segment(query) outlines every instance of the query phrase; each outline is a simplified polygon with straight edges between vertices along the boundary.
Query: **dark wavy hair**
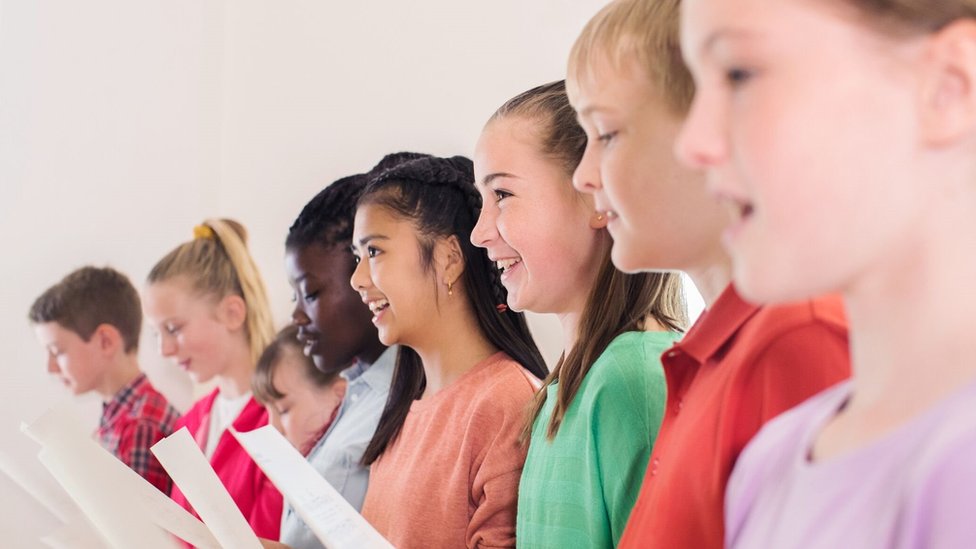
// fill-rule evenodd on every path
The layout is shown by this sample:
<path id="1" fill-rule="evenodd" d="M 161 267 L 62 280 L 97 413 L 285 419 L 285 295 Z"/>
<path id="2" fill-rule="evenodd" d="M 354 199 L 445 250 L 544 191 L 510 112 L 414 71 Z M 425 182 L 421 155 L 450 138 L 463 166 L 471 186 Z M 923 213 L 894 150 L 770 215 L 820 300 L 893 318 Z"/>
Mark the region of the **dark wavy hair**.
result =
<path id="1" fill-rule="evenodd" d="M 403 162 L 372 177 L 359 201 L 359 207 L 369 204 L 382 206 L 397 216 L 410 221 L 418 231 L 422 265 L 428 269 L 432 268 L 434 247 L 437 239 L 455 236 L 460 244 L 465 265 L 461 280 L 482 332 L 489 341 L 540 379 L 547 377 L 548 369 L 531 335 L 523 315 L 497 306 L 506 303 L 507 293 L 500 281 L 498 271 L 489 259 L 486 250 L 475 247 L 469 239 L 480 213 L 481 198 L 474 186 L 473 164 L 462 155 L 449 158 L 423 157 Z M 414 350 L 401 346 L 399 350 L 388 399 L 375 434 L 363 456 L 363 464 L 369 465 L 379 458 L 398 436 L 413 401 L 421 397 L 426 387 L 426 378 L 420 357 Z"/>

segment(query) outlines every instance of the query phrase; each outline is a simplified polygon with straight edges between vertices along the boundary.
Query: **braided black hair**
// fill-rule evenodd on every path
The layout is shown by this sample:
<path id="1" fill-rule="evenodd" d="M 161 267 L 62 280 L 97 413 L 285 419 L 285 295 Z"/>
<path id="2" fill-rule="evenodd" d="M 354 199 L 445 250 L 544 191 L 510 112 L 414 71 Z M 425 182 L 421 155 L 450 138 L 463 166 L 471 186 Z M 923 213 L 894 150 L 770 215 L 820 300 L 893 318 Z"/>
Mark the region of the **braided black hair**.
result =
<path id="1" fill-rule="evenodd" d="M 399 152 L 386 155 L 367 173 L 350 175 L 339 179 L 326 187 L 308 202 L 290 228 L 285 242 L 286 248 L 293 249 L 305 248 L 315 242 L 330 247 L 337 245 L 348 247 L 351 242 L 353 224 L 357 202 L 371 176 L 379 174 L 404 162 L 429 156 L 423 153 L 407 152 Z"/>
<path id="2" fill-rule="evenodd" d="M 480 215 L 481 198 L 474 186 L 473 163 L 463 156 L 443 158 L 426 156 L 405 161 L 372 177 L 359 200 L 359 206 L 378 205 L 411 222 L 419 232 L 422 266 L 432 268 L 436 239 L 456 236 L 466 265 L 460 280 L 474 310 L 480 328 L 487 339 L 539 379 L 546 377 L 548 369 L 529 331 L 524 315 L 497 306 L 506 303 L 506 291 L 500 283 L 498 271 L 489 259 L 486 250 L 473 246 L 469 237 Z M 426 386 L 426 379 L 420 356 L 413 350 L 402 346 L 398 353 L 396 366 L 387 402 L 375 434 L 363 456 L 363 463 L 368 465 L 375 461 L 397 437 L 413 401 L 421 397 Z"/>

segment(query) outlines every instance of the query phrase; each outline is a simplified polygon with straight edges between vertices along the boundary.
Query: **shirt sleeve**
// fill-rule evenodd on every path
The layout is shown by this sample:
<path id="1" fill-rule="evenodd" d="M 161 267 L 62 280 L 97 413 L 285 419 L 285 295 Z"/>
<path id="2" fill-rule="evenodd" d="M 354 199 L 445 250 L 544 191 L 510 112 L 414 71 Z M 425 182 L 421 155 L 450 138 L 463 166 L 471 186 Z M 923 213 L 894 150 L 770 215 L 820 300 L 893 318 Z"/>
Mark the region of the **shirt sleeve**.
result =
<path id="1" fill-rule="evenodd" d="M 166 495 L 170 494 L 172 483 L 170 478 L 162 466 L 151 452 L 149 448 L 165 436 L 158 423 L 146 420 L 133 422 L 124 428 L 120 436 L 118 451 L 118 456 L 120 460 Z"/>
<path id="2" fill-rule="evenodd" d="M 476 420 L 467 431 L 474 436 L 483 437 L 483 458 L 474 475 L 471 491 L 474 509 L 470 519 L 466 536 L 466 546 L 472 548 L 490 548 L 515 547 L 515 529 L 518 486 L 528 447 L 519 444 L 518 437 L 526 420 L 525 407 L 531 396 L 531 389 L 523 378 L 518 386 L 513 386 L 508 390 L 496 392 L 489 401 L 481 402 L 487 413 L 475 414 Z"/>
<path id="3" fill-rule="evenodd" d="M 618 544 L 639 494 L 653 446 L 663 419 L 666 387 L 658 356 L 642 358 L 636 355 L 625 364 L 614 364 L 614 368 L 605 370 L 607 375 L 595 398 L 592 425 L 598 470 L 593 473 L 599 475 L 614 544 Z M 594 509 L 593 512 L 603 512 L 603 509 Z"/>

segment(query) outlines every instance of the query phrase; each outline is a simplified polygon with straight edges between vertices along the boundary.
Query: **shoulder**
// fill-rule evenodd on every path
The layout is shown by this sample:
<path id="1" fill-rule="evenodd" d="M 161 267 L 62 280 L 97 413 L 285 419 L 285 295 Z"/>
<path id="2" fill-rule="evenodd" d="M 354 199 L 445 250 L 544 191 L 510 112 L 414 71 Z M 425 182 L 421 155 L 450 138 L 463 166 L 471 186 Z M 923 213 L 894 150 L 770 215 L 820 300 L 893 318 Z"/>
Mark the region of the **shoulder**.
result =
<path id="1" fill-rule="evenodd" d="M 847 342 L 847 323 L 842 300 L 834 295 L 784 305 L 764 306 L 743 326 L 740 336 L 754 341 L 756 349 L 760 350 L 784 338 L 810 333 L 811 337 L 830 338 Z"/>
<path id="2" fill-rule="evenodd" d="M 485 365 L 478 374 L 470 379 L 462 398 L 467 399 L 471 410 L 475 415 L 507 416 L 516 415 L 520 418 L 524 417 L 525 409 L 541 382 L 517 362 L 503 353 L 499 353 L 489 359 L 490 363 Z"/>
<path id="3" fill-rule="evenodd" d="M 160 423 L 171 423 L 175 417 L 179 416 L 178 412 L 171 405 L 167 399 L 150 384 L 147 380 L 140 390 L 138 394 L 134 399 L 129 413 L 131 418 L 136 419 L 144 419 Z"/>
<path id="4" fill-rule="evenodd" d="M 197 401 L 177 420 L 176 430 L 185 425 L 192 432 L 199 427 L 205 417 L 211 410 L 219 391 L 215 388 L 212 392 Z"/>
<path id="5" fill-rule="evenodd" d="M 616 400 L 627 400 L 621 398 L 629 395 L 639 400 L 648 399 L 647 391 L 660 389 L 663 393 L 665 381 L 660 359 L 663 352 L 672 346 L 679 334 L 660 332 L 626 332 L 616 337 L 592 365 L 584 380 L 581 390 L 587 397 Z"/>

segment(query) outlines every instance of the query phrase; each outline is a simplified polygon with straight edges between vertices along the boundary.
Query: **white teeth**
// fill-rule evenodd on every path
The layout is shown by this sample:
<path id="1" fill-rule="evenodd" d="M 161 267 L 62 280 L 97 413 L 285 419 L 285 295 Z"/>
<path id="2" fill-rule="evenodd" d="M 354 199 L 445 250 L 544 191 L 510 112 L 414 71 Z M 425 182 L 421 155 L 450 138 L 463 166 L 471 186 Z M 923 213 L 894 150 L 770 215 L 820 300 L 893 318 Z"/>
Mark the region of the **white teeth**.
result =
<path id="1" fill-rule="evenodd" d="M 380 300 L 370 301 L 368 304 L 370 310 L 375 314 L 389 306 L 388 300 L 384 299 L 378 299 Z"/>
<path id="2" fill-rule="evenodd" d="M 516 264 L 521 262 L 521 259 L 516 258 L 507 259 L 501 260 L 496 261 L 496 265 L 499 270 L 503 272 L 507 270 Z"/>

